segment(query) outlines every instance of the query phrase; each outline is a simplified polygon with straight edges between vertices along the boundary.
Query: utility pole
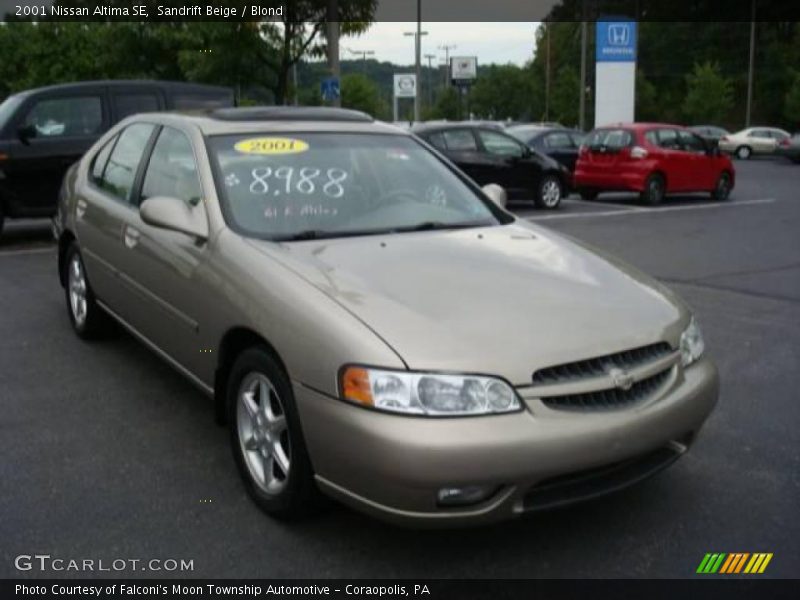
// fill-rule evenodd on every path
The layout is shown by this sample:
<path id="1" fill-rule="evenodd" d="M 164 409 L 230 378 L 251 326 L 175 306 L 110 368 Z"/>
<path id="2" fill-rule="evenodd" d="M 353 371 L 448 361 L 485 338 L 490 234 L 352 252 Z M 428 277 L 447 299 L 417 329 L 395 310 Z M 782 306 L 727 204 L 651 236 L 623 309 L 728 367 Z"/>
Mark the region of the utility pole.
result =
<path id="1" fill-rule="evenodd" d="M 415 122 L 419 122 L 421 120 L 420 115 L 420 106 L 421 102 L 420 98 L 421 76 L 421 39 L 422 33 L 421 24 L 422 20 L 421 5 L 421 0 L 417 0 L 417 26 L 415 40 L 415 62 L 416 84 L 416 92 L 414 102 L 414 118 Z"/>
<path id="2" fill-rule="evenodd" d="M 445 51 L 445 71 L 443 80 L 443 84 L 446 89 L 448 82 L 450 65 L 449 62 L 449 51 L 457 47 L 454 43 L 449 45 L 440 45 L 438 48 Z"/>
<path id="3" fill-rule="evenodd" d="M 546 21 L 542 24 L 545 28 L 546 56 L 545 83 L 545 103 L 544 120 L 549 122 L 550 85 L 551 87 L 551 65 L 550 42 L 550 33 L 551 23 Z"/>
<path id="4" fill-rule="evenodd" d="M 433 54 L 425 54 L 424 56 L 428 61 L 427 85 L 428 89 L 428 104 L 429 108 L 433 106 L 433 95 L 432 70 L 432 60 L 437 56 Z"/>
<path id="5" fill-rule="evenodd" d="M 340 81 L 339 41 L 340 25 L 338 12 L 338 0 L 328 0 L 327 6 L 328 50 L 328 63 L 330 75 Z M 336 107 L 341 107 L 341 97 L 339 95 L 332 100 L 332 105 Z"/>
<path id="6" fill-rule="evenodd" d="M 413 36 L 415 41 L 415 68 L 416 90 L 414 98 L 414 121 L 420 121 L 420 93 L 419 93 L 421 86 L 421 36 L 428 35 L 428 31 L 421 31 L 420 26 L 420 21 L 417 21 L 417 31 L 404 32 L 403 36 Z M 418 0 L 418 10 L 419 8 L 419 4 L 420 0 Z"/>
<path id="7" fill-rule="evenodd" d="M 756 12 L 756 0 L 751 0 L 751 11 L 750 34 L 748 82 L 747 90 L 746 111 L 745 127 L 751 126 L 751 116 L 754 78 L 755 56 Z"/>
<path id="8" fill-rule="evenodd" d="M 585 132 L 585 115 L 586 93 L 586 73 L 587 33 L 588 25 L 586 20 L 587 16 L 587 5 L 586 0 L 583 0 L 582 5 L 581 38 L 580 84 L 579 111 L 579 129 Z"/>

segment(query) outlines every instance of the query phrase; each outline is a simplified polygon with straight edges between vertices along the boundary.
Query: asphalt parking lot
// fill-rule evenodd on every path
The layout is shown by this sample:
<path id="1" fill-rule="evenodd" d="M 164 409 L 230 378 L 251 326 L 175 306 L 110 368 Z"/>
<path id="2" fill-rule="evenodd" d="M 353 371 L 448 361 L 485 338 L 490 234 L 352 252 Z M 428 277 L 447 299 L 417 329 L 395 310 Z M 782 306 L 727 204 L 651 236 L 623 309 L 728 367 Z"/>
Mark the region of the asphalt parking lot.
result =
<path id="1" fill-rule="evenodd" d="M 671 468 L 646 483 L 604 499 L 487 528 L 421 532 L 394 528 L 338 506 L 307 522 L 286 525 L 264 516 L 246 495 L 233 464 L 226 431 L 214 425 L 211 402 L 127 334 L 94 345 L 83 343 L 71 332 L 55 270 L 55 253 L 46 223 L 7 223 L 8 234 L 0 243 L 0 398 L 3 410 L 0 422 L 0 577 L 19 576 L 13 562 L 16 555 L 41 553 L 72 558 L 181 558 L 194 560 L 193 577 L 538 577 L 691 577 L 706 552 L 774 552 L 766 577 L 795 577 L 800 563 L 800 376 L 800 166 L 777 160 L 737 161 L 738 185 L 728 203 L 719 204 L 702 197 L 669 199 L 656 209 L 641 208 L 629 197 L 602 197 L 590 204 L 571 197 L 560 212 L 544 213 L 521 204 L 510 207 L 520 215 L 610 251 L 656 277 L 679 292 L 694 309 L 722 376 L 721 401 L 691 452 Z"/>

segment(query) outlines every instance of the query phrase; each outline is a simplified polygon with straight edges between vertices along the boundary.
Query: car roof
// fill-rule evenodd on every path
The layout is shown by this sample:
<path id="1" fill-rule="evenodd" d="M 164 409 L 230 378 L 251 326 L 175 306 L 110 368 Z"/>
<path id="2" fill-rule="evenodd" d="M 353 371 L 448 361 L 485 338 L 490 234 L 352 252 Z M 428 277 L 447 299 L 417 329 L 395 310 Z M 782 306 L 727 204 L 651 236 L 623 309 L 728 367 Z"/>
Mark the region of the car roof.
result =
<path id="1" fill-rule="evenodd" d="M 164 124 L 191 124 L 208 136 L 246 133 L 309 132 L 368 133 L 379 133 L 409 136 L 409 132 L 399 127 L 375 120 L 364 112 L 324 107 L 299 107 L 265 106 L 260 107 L 225 108 L 202 111 L 160 112 L 134 116 L 129 118 L 135 120 L 143 118 L 157 119 Z"/>
<path id="2" fill-rule="evenodd" d="M 622 122 L 618 123 L 609 123 L 595 128 L 598 129 L 627 129 L 641 131 L 656 128 L 661 128 L 665 127 L 679 129 L 687 129 L 684 126 L 672 123 L 652 122 Z"/>
<path id="3" fill-rule="evenodd" d="M 185 91 L 192 90 L 200 91 L 231 92 L 231 88 L 188 82 L 167 81 L 155 80 L 140 80 L 95 80 L 58 84 L 19 91 L 13 94 L 21 97 L 44 92 L 73 91 L 79 91 L 83 89 L 101 87 L 117 87 L 154 86 L 169 89 Z"/>
<path id="4" fill-rule="evenodd" d="M 474 129 L 480 129 L 503 132 L 505 129 L 486 121 L 463 121 L 459 122 L 452 122 L 429 124 L 424 124 L 418 125 L 412 128 L 412 132 L 416 134 L 467 128 Z"/>

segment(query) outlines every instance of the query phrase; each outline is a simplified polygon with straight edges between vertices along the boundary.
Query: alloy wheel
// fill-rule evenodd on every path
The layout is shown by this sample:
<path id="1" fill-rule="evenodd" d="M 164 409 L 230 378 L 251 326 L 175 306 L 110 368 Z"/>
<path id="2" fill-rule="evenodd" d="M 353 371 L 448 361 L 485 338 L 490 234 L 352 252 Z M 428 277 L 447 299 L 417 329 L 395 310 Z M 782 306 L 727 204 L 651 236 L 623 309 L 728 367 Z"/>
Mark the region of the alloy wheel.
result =
<path id="1" fill-rule="evenodd" d="M 250 474 L 257 487 L 269 495 L 277 495 L 286 487 L 291 467 L 291 447 L 284 406 L 274 385 L 263 373 L 253 372 L 243 378 L 238 394 L 237 405 L 237 428 L 241 451 Z"/>
<path id="2" fill-rule="evenodd" d="M 74 253 L 71 258 L 68 268 L 68 278 L 67 283 L 68 287 L 70 310 L 76 325 L 79 329 L 84 326 L 87 318 L 87 287 L 85 274 L 82 263 L 78 254 Z"/>
<path id="3" fill-rule="evenodd" d="M 548 177 L 542 184 L 540 197 L 543 206 L 547 208 L 554 208 L 560 203 L 561 197 L 561 187 L 558 181 L 552 177 Z"/>

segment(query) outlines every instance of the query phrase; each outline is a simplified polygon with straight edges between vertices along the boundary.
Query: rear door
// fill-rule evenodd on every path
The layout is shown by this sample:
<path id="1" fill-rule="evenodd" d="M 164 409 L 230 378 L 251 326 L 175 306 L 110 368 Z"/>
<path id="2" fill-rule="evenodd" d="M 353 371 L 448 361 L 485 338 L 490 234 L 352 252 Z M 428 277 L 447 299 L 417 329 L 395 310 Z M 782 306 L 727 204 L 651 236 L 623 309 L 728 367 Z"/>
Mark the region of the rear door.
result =
<path id="1" fill-rule="evenodd" d="M 90 164 L 88 185 L 84 186 L 85 195 L 76 199 L 76 228 L 90 283 L 97 296 L 113 310 L 126 319 L 131 318 L 128 310 L 130 289 L 124 278 L 124 225 L 134 209 L 131 203 L 135 180 L 140 169 L 141 160 L 155 130 L 155 126 L 147 123 L 135 123 L 125 128 L 97 151 Z"/>
<path id="2" fill-rule="evenodd" d="M 664 173 L 666 178 L 667 192 L 686 191 L 691 176 L 690 174 L 692 162 L 687 153 L 683 152 L 679 138 L 678 130 L 671 128 L 658 128 L 647 133 L 647 139 L 653 144 L 653 138 L 660 151 L 659 167 Z"/>
<path id="3" fill-rule="evenodd" d="M 559 162 L 571 171 L 574 171 L 575 163 L 577 159 L 578 149 L 579 144 L 575 144 L 571 133 L 566 131 L 555 131 L 544 135 L 544 152 Z"/>
<path id="4" fill-rule="evenodd" d="M 715 159 L 710 156 L 706 142 L 699 136 L 689 130 L 678 130 L 679 141 L 685 167 L 684 178 L 684 190 L 689 191 L 705 191 L 713 189 L 719 174 L 715 166 Z"/>
<path id="5" fill-rule="evenodd" d="M 747 142 L 755 153 L 769 153 L 773 152 L 777 144 L 775 139 L 771 135 L 769 131 L 765 129 L 752 129 L 747 136 Z"/>
<path id="6" fill-rule="evenodd" d="M 20 110 L 19 116 L 13 127 L 15 133 L 21 129 L 25 134 L 24 141 L 14 136 L 9 142 L 8 154 L 12 157 L 4 167 L 6 177 L 5 186 L 10 192 L 11 202 L 18 206 L 19 213 L 32 216 L 51 214 L 55 209 L 58 191 L 67 168 L 79 159 L 108 127 L 109 120 L 104 91 L 100 88 L 71 92 L 54 92 L 29 98 Z"/>
<path id="7" fill-rule="evenodd" d="M 455 128 L 441 131 L 441 137 L 444 144 L 444 154 L 480 186 L 489 183 L 500 183 L 493 180 L 493 170 L 491 162 L 481 151 L 472 128 Z"/>
<path id="8" fill-rule="evenodd" d="M 134 114 L 159 111 L 164 109 L 166 105 L 164 95 L 156 86 L 141 85 L 143 86 L 112 86 L 109 93 L 111 100 L 112 116 L 114 123 Z"/>

